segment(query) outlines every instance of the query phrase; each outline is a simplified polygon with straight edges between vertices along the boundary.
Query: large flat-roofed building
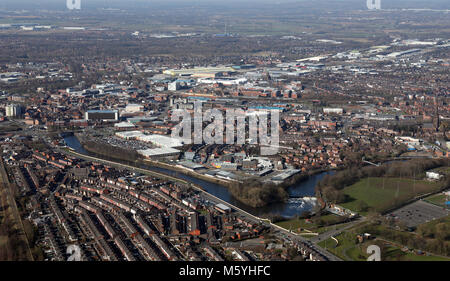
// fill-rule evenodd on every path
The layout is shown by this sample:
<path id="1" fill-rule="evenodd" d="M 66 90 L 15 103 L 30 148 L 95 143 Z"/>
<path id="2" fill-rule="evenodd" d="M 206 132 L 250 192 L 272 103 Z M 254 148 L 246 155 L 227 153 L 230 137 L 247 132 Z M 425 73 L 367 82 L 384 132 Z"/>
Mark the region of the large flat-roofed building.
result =
<path id="1" fill-rule="evenodd" d="M 182 141 L 167 136 L 157 135 L 147 135 L 139 131 L 122 131 L 114 133 L 116 136 L 127 140 L 136 140 L 152 144 L 158 147 L 139 150 L 137 152 L 147 158 L 158 157 L 178 157 L 181 152 L 180 150 L 175 149 L 175 147 L 179 147 L 183 145 Z"/>
<path id="2" fill-rule="evenodd" d="M 229 213 L 231 212 L 231 208 L 230 208 L 227 206 L 221 203 L 215 205 L 215 209 L 219 211 L 220 212 L 225 213 Z"/>
<path id="3" fill-rule="evenodd" d="M 287 170 L 271 178 L 272 181 L 276 183 L 281 183 L 288 179 L 296 174 L 300 173 L 300 170 L 292 169 L 291 170 Z"/>
<path id="4" fill-rule="evenodd" d="M 343 108 L 323 108 L 323 112 L 326 114 L 343 114 Z"/>
<path id="5" fill-rule="evenodd" d="M 179 166 L 180 165 L 185 168 L 186 168 L 194 171 L 206 168 L 202 165 L 195 163 L 191 161 L 188 160 L 186 161 L 179 162 Z"/>
<path id="6" fill-rule="evenodd" d="M 124 132 L 116 132 L 116 136 L 129 140 L 136 140 L 144 142 L 151 143 L 156 146 L 169 148 L 178 147 L 183 146 L 183 141 L 179 139 L 170 137 L 171 136 L 155 135 L 147 135 L 139 131 L 128 131 Z"/>
<path id="7" fill-rule="evenodd" d="M 137 150 L 138 153 L 147 158 L 158 157 L 164 157 L 169 158 L 174 157 L 178 157 L 181 152 L 182 151 L 173 148 L 167 147 L 162 147 L 160 148 L 156 148 L 141 150 Z"/>
<path id="8" fill-rule="evenodd" d="M 124 111 L 127 113 L 133 113 L 140 112 L 144 111 L 144 105 L 140 104 L 129 104 L 126 106 Z"/>
<path id="9" fill-rule="evenodd" d="M 119 117 L 118 111 L 116 110 L 88 110 L 85 114 L 85 119 L 89 121 L 117 121 Z"/>
<path id="10" fill-rule="evenodd" d="M 236 70 L 231 67 L 207 67 L 203 68 L 201 67 L 197 67 L 199 68 L 181 69 L 174 69 L 166 70 L 162 73 L 169 75 L 176 76 L 184 76 L 203 77 L 215 77 L 216 74 L 224 72 L 236 72 Z"/>
<path id="11" fill-rule="evenodd" d="M 138 140 L 145 142 L 151 143 L 157 146 L 164 147 L 178 147 L 183 146 L 183 141 L 179 139 L 161 135 L 145 135 L 138 137 Z"/>
<path id="12" fill-rule="evenodd" d="M 246 80 L 248 79 L 241 77 L 225 77 L 216 79 L 210 78 L 202 78 L 197 81 L 201 84 L 222 84 L 227 86 L 234 85 L 238 85 L 243 84 L 248 81 Z"/>
<path id="13" fill-rule="evenodd" d="M 142 132 L 138 131 L 127 131 L 125 132 L 117 132 L 116 135 L 117 136 L 124 139 L 129 140 L 136 140 L 140 137 L 144 135 Z"/>

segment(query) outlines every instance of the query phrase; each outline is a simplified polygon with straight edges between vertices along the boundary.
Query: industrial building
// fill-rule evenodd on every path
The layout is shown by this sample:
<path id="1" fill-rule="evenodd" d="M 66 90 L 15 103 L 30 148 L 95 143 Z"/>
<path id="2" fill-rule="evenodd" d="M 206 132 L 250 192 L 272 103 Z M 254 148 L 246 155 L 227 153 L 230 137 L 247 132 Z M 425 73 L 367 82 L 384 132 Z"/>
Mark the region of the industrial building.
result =
<path id="1" fill-rule="evenodd" d="M 154 157 L 173 157 L 178 156 L 181 152 L 182 151 L 173 148 L 167 147 L 163 147 L 161 148 L 157 148 L 141 150 L 136 151 L 143 156 L 147 158 Z"/>
<path id="2" fill-rule="evenodd" d="M 237 71 L 231 67 L 207 67 L 203 68 L 201 67 L 197 67 L 199 68 L 181 69 L 176 69 L 166 70 L 162 73 L 169 75 L 176 76 L 182 76 L 203 77 L 216 77 L 217 74 L 226 72 L 227 73 L 232 73 Z"/>
<path id="3" fill-rule="evenodd" d="M 343 114 L 343 108 L 323 108 L 323 112 L 326 114 Z"/>
<path id="4" fill-rule="evenodd" d="M 116 110 L 88 110 L 85 114 L 85 119 L 89 121 L 118 121 L 119 117 L 118 111 Z"/>
<path id="5" fill-rule="evenodd" d="M 133 139 L 135 140 L 139 140 L 139 141 L 151 143 L 157 146 L 162 147 L 172 148 L 173 147 L 179 147 L 183 145 L 183 143 L 181 140 L 172 138 L 167 136 L 159 135 L 147 135 L 139 131 L 127 131 L 125 132 L 118 132 L 117 131 L 116 136 L 129 140 Z"/>

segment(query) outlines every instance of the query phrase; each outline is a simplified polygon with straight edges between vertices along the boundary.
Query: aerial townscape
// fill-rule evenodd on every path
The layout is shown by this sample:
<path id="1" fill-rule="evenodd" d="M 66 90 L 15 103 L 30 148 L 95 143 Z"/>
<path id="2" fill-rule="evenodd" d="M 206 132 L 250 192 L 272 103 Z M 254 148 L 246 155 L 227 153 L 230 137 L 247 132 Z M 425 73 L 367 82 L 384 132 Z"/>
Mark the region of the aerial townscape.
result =
<path id="1" fill-rule="evenodd" d="M 40 5 L 32 1 L 5 1 L 0 2 L 0 261 L 324 261 L 370 261 L 372 245 L 381 251 L 377 261 L 450 261 L 450 6 L 447 1 L 382 3 L 379 9 L 368 8 L 365 1 L 270 1 L 266 0 L 228 1 L 81 1 L 81 8 L 73 8 L 62 1 L 52 0 Z M 229 118 L 229 112 L 243 112 L 242 118 Z M 262 153 L 270 147 L 275 153 Z M 181 112 L 190 122 L 178 117 Z M 264 136 L 272 140 L 264 144 Z"/>

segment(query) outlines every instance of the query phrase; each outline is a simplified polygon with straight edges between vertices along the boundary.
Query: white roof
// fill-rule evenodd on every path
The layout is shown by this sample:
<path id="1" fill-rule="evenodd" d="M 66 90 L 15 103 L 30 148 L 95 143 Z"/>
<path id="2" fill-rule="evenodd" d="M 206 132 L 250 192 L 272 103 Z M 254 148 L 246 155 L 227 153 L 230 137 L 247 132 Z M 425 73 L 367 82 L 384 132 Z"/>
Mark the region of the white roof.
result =
<path id="1" fill-rule="evenodd" d="M 146 135 L 139 131 L 129 131 L 125 132 L 117 132 L 116 135 L 123 138 L 135 138 L 140 141 L 152 143 L 158 146 L 169 148 L 174 147 L 178 147 L 183 145 L 183 141 L 179 139 L 173 138 L 166 136 L 154 134 L 155 135 Z"/>
<path id="2" fill-rule="evenodd" d="M 231 210 L 229 207 L 221 203 L 220 203 L 215 206 L 223 210 Z"/>
<path id="3" fill-rule="evenodd" d="M 135 127 L 136 126 L 128 122 L 119 122 L 121 123 L 117 123 L 113 126 L 123 128 Z"/>
<path id="4" fill-rule="evenodd" d="M 125 132 L 116 132 L 116 135 L 120 137 L 127 138 L 137 138 L 143 135 L 143 133 L 139 131 L 127 131 Z"/>
<path id="5" fill-rule="evenodd" d="M 156 145 L 158 145 L 164 147 L 178 147 L 183 145 L 183 143 L 181 140 L 161 135 L 144 135 L 139 137 L 139 140 L 146 142 L 150 142 Z"/>
<path id="6" fill-rule="evenodd" d="M 142 150 L 138 150 L 137 152 L 142 155 L 147 157 L 152 156 L 164 155 L 171 154 L 180 153 L 180 151 L 176 149 L 166 147 L 164 148 L 158 148 Z"/>

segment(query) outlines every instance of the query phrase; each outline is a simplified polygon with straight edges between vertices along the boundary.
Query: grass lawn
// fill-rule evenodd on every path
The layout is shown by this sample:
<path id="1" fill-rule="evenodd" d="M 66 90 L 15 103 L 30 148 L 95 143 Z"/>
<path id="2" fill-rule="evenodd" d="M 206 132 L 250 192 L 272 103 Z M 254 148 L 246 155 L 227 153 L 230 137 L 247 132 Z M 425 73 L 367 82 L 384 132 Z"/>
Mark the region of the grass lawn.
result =
<path id="1" fill-rule="evenodd" d="M 283 221 L 282 221 L 275 223 L 275 224 L 288 230 L 291 230 L 298 233 L 300 228 L 309 230 L 313 228 L 318 227 L 312 223 L 307 223 L 304 219 L 300 219 L 294 218 L 294 219 Z"/>
<path id="2" fill-rule="evenodd" d="M 290 220 L 282 221 L 275 223 L 275 224 L 280 226 L 288 230 L 291 230 L 297 233 L 302 233 L 310 231 L 317 233 L 323 233 L 332 226 L 329 226 L 340 222 L 340 217 L 333 214 L 321 215 L 320 220 L 326 225 L 319 224 L 315 221 L 308 222 L 304 219 L 300 219 L 296 218 Z"/>
<path id="3" fill-rule="evenodd" d="M 389 244 L 389 245 L 384 247 L 382 255 L 383 256 L 383 260 L 390 261 L 450 261 L 450 259 L 448 258 L 438 256 L 428 255 L 419 255 L 412 252 L 405 252 L 403 251 L 399 248 L 395 246 Z"/>
<path id="4" fill-rule="evenodd" d="M 348 196 L 348 201 L 339 205 L 365 215 L 371 210 L 382 212 L 399 203 L 411 199 L 417 195 L 439 190 L 441 188 L 442 182 L 431 182 L 424 180 L 418 180 L 399 178 L 376 178 L 372 177 L 361 180 L 343 190 L 344 194 Z M 363 202 L 369 207 L 365 210 L 361 210 L 361 202 Z"/>
<path id="5" fill-rule="evenodd" d="M 367 255 L 364 250 L 363 244 L 356 244 L 356 233 L 352 231 L 348 232 L 345 232 L 335 237 L 339 242 L 337 246 L 335 241 L 330 238 L 320 242 L 318 245 L 326 249 L 330 252 L 344 260 L 351 261 L 363 261 L 367 260 Z"/>
<path id="6" fill-rule="evenodd" d="M 412 252 L 404 252 L 398 247 L 384 241 L 377 240 L 367 241 L 361 244 L 356 244 L 356 232 L 350 231 L 336 236 L 339 242 L 337 246 L 335 241 L 330 238 L 317 244 L 344 260 L 351 261 L 367 261 L 368 255 L 366 252 L 367 246 L 376 244 L 380 246 L 381 250 L 381 260 L 384 261 L 450 261 L 450 258 L 430 255 L 418 255 Z"/>

